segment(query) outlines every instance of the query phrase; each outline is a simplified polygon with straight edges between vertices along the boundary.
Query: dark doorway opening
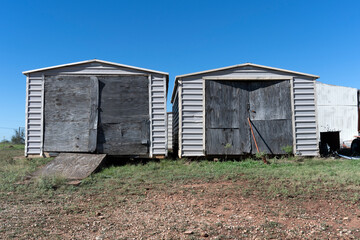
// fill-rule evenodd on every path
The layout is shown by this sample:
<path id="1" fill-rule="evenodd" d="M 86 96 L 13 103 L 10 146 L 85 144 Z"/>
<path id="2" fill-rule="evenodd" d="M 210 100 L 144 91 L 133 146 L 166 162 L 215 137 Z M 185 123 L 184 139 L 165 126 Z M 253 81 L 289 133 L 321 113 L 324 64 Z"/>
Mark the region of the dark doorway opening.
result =
<path id="1" fill-rule="evenodd" d="M 320 135 L 320 154 L 323 155 L 327 155 L 340 149 L 340 133 L 339 131 L 335 131 L 333 132 L 321 132 Z"/>

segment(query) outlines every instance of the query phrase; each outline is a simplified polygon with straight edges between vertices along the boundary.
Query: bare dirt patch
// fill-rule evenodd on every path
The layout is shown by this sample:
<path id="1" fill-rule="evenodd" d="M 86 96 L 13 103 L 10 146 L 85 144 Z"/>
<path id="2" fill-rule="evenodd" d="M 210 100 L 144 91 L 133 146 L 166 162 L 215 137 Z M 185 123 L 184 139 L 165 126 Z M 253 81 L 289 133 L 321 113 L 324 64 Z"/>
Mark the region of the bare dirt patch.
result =
<path id="1" fill-rule="evenodd" d="M 10 193 L 7 199 L 1 198 L 0 217 L 0 238 L 5 239 L 13 238 L 20 239 L 168 239 L 266 239 L 270 238 L 283 239 L 298 239 L 302 238 L 315 239 L 343 239 L 360 238 L 360 212 L 358 204 L 333 199 L 327 200 L 318 195 L 318 199 L 302 199 L 281 197 L 269 199 L 253 195 L 245 195 L 239 189 L 245 188 L 247 183 L 240 181 L 222 181 L 224 182 L 204 183 L 193 185 L 167 185 L 154 187 L 150 186 L 145 188 L 146 191 L 140 194 L 124 194 L 118 190 L 105 191 L 100 194 L 57 194 L 32 201 L 23 196 Z"/>

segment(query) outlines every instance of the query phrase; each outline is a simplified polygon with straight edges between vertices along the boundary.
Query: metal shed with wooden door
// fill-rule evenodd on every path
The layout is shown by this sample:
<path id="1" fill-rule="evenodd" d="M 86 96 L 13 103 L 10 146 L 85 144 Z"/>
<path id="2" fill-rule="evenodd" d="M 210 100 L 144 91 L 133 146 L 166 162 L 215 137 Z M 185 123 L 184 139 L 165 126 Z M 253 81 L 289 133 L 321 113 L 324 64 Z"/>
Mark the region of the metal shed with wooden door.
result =
<path id="1" fill-rule="evenodd" d="M 316 156 L 319 152 L 317 133 L 317 124 L 315 82 L 319 76 L 292 71 L 259 65 L 248 63 L 183 75 L 176 77 L 171 101 L 173 105 L 173 151 L 178 153 L 178 157 L 221 156 L 227 155 L 234 156 L 257 153 L 254 136 L 260 152 L 271 154 L 284 154 L 284 147 L 292 147 L 294 154 L 306 156 Z M 253 129 L 254 138 L 251 129 Z"/>
<path id="2" fill-rule="evenodd" d="M 26 92 L 26 132 L 25 155 L 42 155 L 47 152 L 52 153 L 68 152 L 79 153 L 105 153 L 110 155 L 125 156 L 154 157 L 167 155 L 166 100 L 168 81 L 168 73 L 167 73 L 94 59 L 90 60 L 22 72 L 27 77 Z"/>

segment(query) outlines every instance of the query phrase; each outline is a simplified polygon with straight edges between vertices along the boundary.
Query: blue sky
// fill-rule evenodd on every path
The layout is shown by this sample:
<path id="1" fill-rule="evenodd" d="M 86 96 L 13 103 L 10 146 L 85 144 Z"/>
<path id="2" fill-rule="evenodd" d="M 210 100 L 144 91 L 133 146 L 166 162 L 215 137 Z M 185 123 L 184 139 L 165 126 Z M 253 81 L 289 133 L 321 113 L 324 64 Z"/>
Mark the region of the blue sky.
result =
<path id="1" fill-rule="evenodd" d="M 27 70 L 96 58 L 170 73 L 169 97 L 171 94 L 175 76 L 193 72 L 248 62 L 319 75 L 321 82 L 360 88 L 360 1 L 295 1 L 290 0 L 274 1 L 267 0 L 261 1 L 198 1 L 194 0 L 186 1 L 91 1 L 66 1 L 15 1 L 1 1 L 0 16 L 0 110 L 0 140 L 11 137 L 14 128 L 25 125 L 25 77 L 20 72 Z M 172 107 L 168 101 L 168 111 Z"/>

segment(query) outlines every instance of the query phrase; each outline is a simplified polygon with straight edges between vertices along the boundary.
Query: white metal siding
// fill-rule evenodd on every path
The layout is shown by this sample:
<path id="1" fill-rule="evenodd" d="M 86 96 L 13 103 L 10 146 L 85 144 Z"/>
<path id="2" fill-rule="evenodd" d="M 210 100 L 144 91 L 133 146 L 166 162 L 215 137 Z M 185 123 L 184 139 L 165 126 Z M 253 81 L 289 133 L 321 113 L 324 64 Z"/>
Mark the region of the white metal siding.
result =
<path id="1" fill-rule="evenodd" d="M 167 151 L 166 147 L 167 143 L 166 112 L 166 77 L 159 75 L 152 75 L 151 90 L 151 99 L 152 109 L 151 107 L 152 112 L 151 116 L 152 128 L 152 134 L 151 138 L 152 144 L 152 151 L 153 155 L 167 155 Z"/>
<path id="2" fill-rule="evenodd" d="M 168 143 L 167 144 L 168 150 L 171 150 L 172 152 L 173 146 L 173 142 L 172 138 L 173 132 L 173 116 L 172 112 L 168 112 L 167 115 L 167 130 L 168 128 L 167 139 Z"/>
<path id="3" fill-rule="evenodd" d="M 172 141 L 173 145 L 172 146 L 173 151 L 178 151 L 176 154 L 180 156 L 179 147 L 179 108 L 178 95 L 177 93 L 173 103 L 172 110 L 173 120 Z"/>
<path id="4" fill-rule="evenodd" d="M 336 131 L 340 131 L 340 142 L 348 140 L 352 140 L 354 136 L 358 134 L 358 105 L 357 94 L 358 90 L 354 88 L 330 85 L 318 82 L 317 82 L 316 86 L 317 104 L 318 118 L 318 122 L 319 132 Z"/>
<path id="5" fill-rule="evenodd" d="M 180 150 L 179 156 L 204 156 L 205 143 L 204 134 L 204 111 L 203 78 L 211 77 L 239 79 L 245 80 L 247 78 L 252 79 L 255 77 L 261 79 L 277 78 L 282 79 L 286 78 L 290 79 L 294 78 L 293 84 L 294 112 L 294 120 L 295 147 L 298 154 L 309 156 L 314 156 L 318 155 L 318 148 L 315 105 L 314 83 L 314 79 L 298 76 L 293 74 L 250 66 L 246 66 L 209 73 L 181 78 L 177 90 L 181 94 L 179 106 L 180 117 L 179 121 L 180 125 L 179 141 L 181 139 L 179 148 Z"/>
<path id="6" fill-rule="evenodd" d="M 181 101 L 182 106 L 181 133 L 181 142 L 182 156 L 204 156 L 204 150 L 203 125 L 203 82 L 202 78 L 198 79 L 192 79 L 183 81 L 181 86 L 182 90 Z"/>
<path id="7" fill-rule="evenodd" d="M 37 72 L 28 74 L 27 84 L 26 117 L 26 142 L 25 155 L 34 154 L 42 154 L 43 138 L 42 134 L 43 95 L 43 75 L 78 74 L 98 75 L 111 74 L 121 75 L 132 74 L 149 74 L 150 78 L 149 93 L 150 91 L 150 118 L 151 122 L 150 151 L 153 155 L 167 155 L 167 151 L 166 147 L 167 141 L 166 116 L 166 86 L 167 76 L 157 73 L 150 73 L 139 70 L 95 62 L 96 63 L 88 63 L 79 65 L 53 69 L 41 72 Z"/>
<path id="8" fill-rule="evenodd" d="M 25 135 L 26 133 L 25 140 L 25 155 L 41 155 L 42 137 L 42 115 L 43 107 L 42 103 L 43 95 L 43 78 L 40 76 L 35 77 L 29 76 L 27 81 L 26 96 L 26 124 Z"/>
<path id="9" fill-rule="evenodd" d="M 303 79 L 296 76 L 293 81 L 294 114 L 295 138 L 295 152 L 297 155 L 308 156 L 317 156 L 319 151 L 317 133 L 317 118 L 316 107 L 315 84 L 315 80 Z"/>

